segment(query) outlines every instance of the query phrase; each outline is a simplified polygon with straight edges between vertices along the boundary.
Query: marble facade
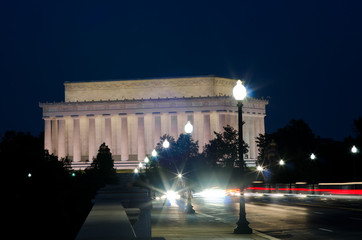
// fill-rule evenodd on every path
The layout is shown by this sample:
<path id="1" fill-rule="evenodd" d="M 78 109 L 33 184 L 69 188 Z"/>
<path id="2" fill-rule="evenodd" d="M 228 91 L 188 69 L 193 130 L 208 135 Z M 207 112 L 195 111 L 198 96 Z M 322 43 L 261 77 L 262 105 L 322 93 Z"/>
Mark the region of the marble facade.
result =
<path id="1" fill-rule="evenodd" d="M 214 132 L 223 131 L 223 126 L 229 125 L 237 129 L 237 109 L 236 102 L 231 95 L 236 80 L 209 76 L 205 77 L 134 80 L 65 83 L 65 102 L 49 103 L 40 103 L 45 124 L 45 149 L 61 158 L 68 157 L 75 163 L 93 159 L 96 155 L 100 145 L 104 142 L 110 147 L 114 160 L 122 162 L 129 161 L 143 161 L 145 155 L 149 155 L 164 134 L 168 134 L 177 139 L 179 134 L 184 133 L 184 126 L 188 120 L 195 126 L 192 136 L 199 144 L 201 152 L 204 145 L 214 138 Z M 244 102 L 243 113 L 244 124 L 243 129 L 244 141 L 250 145 L 249 153 L 245 157 L 249 164 L 254 163 L 257 156 L 257 150 L 255 139 L 260 133 L 264 134 L 265 107 L 268 102 L 262 99 L 247 98 Z"/>

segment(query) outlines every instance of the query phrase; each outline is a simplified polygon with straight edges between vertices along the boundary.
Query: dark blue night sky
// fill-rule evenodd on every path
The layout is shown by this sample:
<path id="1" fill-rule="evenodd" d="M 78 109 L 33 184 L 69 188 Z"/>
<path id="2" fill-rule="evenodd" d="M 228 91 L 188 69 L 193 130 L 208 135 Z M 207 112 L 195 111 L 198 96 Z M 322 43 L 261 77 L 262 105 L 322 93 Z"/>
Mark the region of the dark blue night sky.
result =
<path id="1" fill-rule="evenodd" d="M 7 1 L 0 2 L 0 73 L 1 81 L 0 104 L 1 108 L 0 135 L 7 130 L 28 131 L 37 136 L 43 129 L 43 122 L 38 102 L 64 101 L 64 81 L 75 81 L 154 78 L 214 75 L 244 80 L 253 97 L 270 97 L 270 103 L 267 108 L 266 131 L 270 133 L 285 125 L 293 118 L 305 120 L 316 135 L 341 140 L 351 134 L 353 119 L 362 116 L 362 1 L 179 1 L 75 1 Z"/>

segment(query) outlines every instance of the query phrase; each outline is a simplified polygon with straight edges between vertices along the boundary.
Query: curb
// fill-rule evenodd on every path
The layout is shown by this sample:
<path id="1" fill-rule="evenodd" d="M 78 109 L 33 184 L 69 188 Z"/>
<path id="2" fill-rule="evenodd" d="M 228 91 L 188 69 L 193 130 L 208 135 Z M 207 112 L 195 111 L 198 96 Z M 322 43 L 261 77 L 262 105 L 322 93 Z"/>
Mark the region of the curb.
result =
<path id="1" fill-rule="evenodd" d="M 280 240 L 280 239 L 273 237 L 257 231 L 253 229 L 253 233 L 261 237 L 271 240 Z"/>

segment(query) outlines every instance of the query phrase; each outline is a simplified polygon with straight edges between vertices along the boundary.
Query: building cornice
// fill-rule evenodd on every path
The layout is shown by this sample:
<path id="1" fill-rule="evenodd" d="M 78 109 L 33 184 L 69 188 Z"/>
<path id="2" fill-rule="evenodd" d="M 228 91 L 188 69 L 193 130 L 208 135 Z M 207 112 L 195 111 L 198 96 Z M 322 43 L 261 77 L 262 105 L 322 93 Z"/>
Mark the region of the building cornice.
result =
<path id="1" fill-rule="evenodd" d="M 129 99 L 119 100 L 93 101 L 67 102 L 39 103 L 39 105 L 43 110 L 43 116 L 53 116 L 60 115 L 69 116 L 77 112 L 82 115 L 93 114 L 97 115 L 106 113 L 107 114 L 133 113 L 140 112 L 152 112 L 156 111 L 165 112 L 194 110 L 195 111 L 209 111 L 224 110 L 228 112 L 235 112 L 237 109 L 237 102 L 230 96 L 210 96 L 206 97 L 194 97 L 172 98 Z M 265 115 L 265 105 L 269 103 L 267 100 L 251 98 L 247 98 L 244 102 L 244 112 L 253 112 L 260 115 Z"/>

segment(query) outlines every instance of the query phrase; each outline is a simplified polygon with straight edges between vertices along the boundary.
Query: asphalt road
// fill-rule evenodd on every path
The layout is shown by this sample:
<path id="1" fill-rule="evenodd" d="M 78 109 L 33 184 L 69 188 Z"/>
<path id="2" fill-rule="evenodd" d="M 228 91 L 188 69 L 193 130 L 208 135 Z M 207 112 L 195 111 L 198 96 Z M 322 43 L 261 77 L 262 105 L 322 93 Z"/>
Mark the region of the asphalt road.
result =
<path id="1" fill-rule="evenodd" d="M 280 196 L 250 196 L 246 198 L 246 206 L 247 218 L 250 223 L 250 227 L 258 231 L 280 239 L 349 239 L 362 239 L 362 198 L 342 198 L 326 196 L 312 197 Z M 203 214 L 215 220 L 233 225 L 238 219 L 239 203 L 237 197 L 212 199 L 200 197 L 193 197 L 193 204 L 194 208 L 198 214 Z"/>

